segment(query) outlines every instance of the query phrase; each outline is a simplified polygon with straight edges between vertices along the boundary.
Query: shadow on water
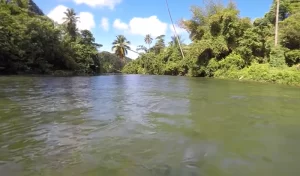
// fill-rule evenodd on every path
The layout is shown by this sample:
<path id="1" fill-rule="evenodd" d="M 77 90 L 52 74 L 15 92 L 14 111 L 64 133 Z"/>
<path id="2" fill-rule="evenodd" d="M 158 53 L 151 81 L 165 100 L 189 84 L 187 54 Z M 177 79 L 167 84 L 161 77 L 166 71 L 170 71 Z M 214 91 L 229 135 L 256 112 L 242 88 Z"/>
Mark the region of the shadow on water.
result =
<path id="1" fill-rule="evenodd" d="M 299 116 L 300 92 L 298 88 L 267 84 L 247 83 L 231 81 L 178 77 L 130 75 L 113 75 L 115 76 L 53 78 L 49 77 L 0 77 L 0 170 L 1 176 L 34 175 L 43 175 L 47 176 L 58 175 L 72 176 L 83 175 L 91 176 L 96 175 L 134 176 L 145 175 L 169 176 L 244 175 L 278 176 L 285 175 L 296 175 L 300 173 L 298 169 L 300 140 L 300 125 Z"/>

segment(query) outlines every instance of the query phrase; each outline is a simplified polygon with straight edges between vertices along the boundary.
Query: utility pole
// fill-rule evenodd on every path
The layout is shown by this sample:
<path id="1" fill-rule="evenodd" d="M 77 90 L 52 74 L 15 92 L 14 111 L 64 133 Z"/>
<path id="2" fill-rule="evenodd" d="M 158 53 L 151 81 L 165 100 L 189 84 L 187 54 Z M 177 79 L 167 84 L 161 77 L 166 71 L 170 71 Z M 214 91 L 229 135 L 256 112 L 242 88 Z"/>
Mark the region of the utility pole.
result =
<path id="1" fill-rule="evenodd" d="M 276 17 L 275 32 L 275 48 L 278 44 L 278 27 L 279 23 L 278 25 L 279 21 L 279 14 L 280 0 L 276 0 L 276 4 L 277 2 L 276 7 Z"/>
<path id="2" fill-rule="evenodd" d="M 179 45 L 180 50 L 183 58 L 184 60 L 184 55 L 181 45 L 180 41 L 177 34 L 175 26 L 173 21 L 169 7 L 168 0 L 165 0 L 166 2 L 167 7 L 170 19 L 172 23 L 173 28 L 175 33 L 176 38 Z"/>

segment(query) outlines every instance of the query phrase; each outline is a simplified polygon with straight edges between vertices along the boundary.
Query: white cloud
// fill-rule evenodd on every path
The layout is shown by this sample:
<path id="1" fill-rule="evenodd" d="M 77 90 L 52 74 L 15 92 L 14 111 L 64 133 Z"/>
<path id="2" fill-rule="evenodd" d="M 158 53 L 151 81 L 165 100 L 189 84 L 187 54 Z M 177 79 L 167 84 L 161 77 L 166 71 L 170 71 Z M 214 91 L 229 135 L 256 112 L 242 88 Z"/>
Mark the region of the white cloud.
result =
<path id="1" fill-rule="evenodd" d="M 148 34 L 153 35 L 151 36 L 156 37 L 160 35 L 166 34 L 167 28 L 167 23 L 162 22 L 156 17 L 158 16 L 151 16 L 147 18 L 142 18 L 134 17 L 134 18 L 130 20 L 129 25 L 130 29 L 130 33 L 144 36 Z"/>
<path id="2" fill-rule="evenodd" d="M 128 29 L 128 25 L 125 23 L 121 22 L 121 20 L 120 19 L 116 19 L 113 24 L 113 27 L 120 30 L 127 30 Z"/>
<path id="3" fill-rule="evenodd" d="M 106 31 L 110 30 L 109 29 L 109 22 L 108 18 L 103 17 L 101 20 L 101 28 Z"/>
<path id="4" fill-rule="evenodd" d="M 181 28 L 177 25 L 175 25 L 175 28 L 178 35 L 185 34 L 187 34 L 187 31 L 186 30 Z M 170 23 L 169 27 L 172 32 L 172 35 L 176 34 L 175 33 L 172 23 L 171 25 Z"/>
<path id="5" fill-rule="evenodd" d="M 168 24 L 160 21 L 157 17 L 158 16 L 151 16 L 147 18 L 145 18 L 135 17 L 130 20 L 129 25 L 123 22 L 122 23 L 120 19 L 116 19 L 114 23 L 114 26 L 116 29 L 123 30 L 132 34 L 144 36 L 148 34 L 149 34 L 154 37 L 158 37 L 157 36 L 166 34 L 168 26 Z"/>
<path id="6" fill-rule="evenodd" d="M 90 30 L 95 27 L 95 22 L 93 14 L 92 14 L 88 12 L 80 12 L 78 16 L 79 16 L 79 20 L 77 24 L 78 29 L 81 30 Z"/>
<path id="7" fill-rule="evenodd" d="M 85 4 L 92 7 L 109 7 L 110 9 L 114 9 L 114 7 L 118 4 L 120 4 L 122 0 L 75 0 L 73 1 L 77 4 Z"/>
<path id="8" fill-rule="evenodd" d="M 79 17 L 79 21 L 77 22 L 77 26 L 79 30 L 86 30 L 84 29 L 90 30 L 95 27 L 94 15 L 89 12 L 80 12 L 78 16 Z M 58 5 L 58 6 L 54 8 L 54 9 L 49 12 L 48 17 L 50 18 L 59 24 L 61 24 L 64 22 L 63 17 L 65 16 L 64 12 L 66 12 L 68 8 L 68 7 L 62 5 Z"/>
<path id="9" fill-rule="evenodd" d="M 63 23 L 63 19 L 64 13 L 68 8 L 67 7 L 62 5 L 59 5 L 56 7 L 52 10 L 51 10 L 47 16 L 56 22 L 60 24 L 61 24 Z"/>

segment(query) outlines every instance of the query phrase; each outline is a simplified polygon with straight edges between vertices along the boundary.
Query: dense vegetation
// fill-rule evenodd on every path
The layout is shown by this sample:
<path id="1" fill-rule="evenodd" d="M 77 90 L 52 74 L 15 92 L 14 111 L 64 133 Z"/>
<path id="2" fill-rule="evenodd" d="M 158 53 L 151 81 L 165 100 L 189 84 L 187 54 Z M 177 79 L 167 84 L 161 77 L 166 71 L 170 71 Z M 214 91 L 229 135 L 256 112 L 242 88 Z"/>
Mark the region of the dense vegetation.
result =
<path id="1" fill-rule="evenodd" d="M 192 18 L 189 20 L 180 20 L 180 26 L 189 32 L 192 43 L 187 46 L 173 37 L 171 42 L 166 47 L 164 36 L 157 37 L 156 41 L 152 47 L 139 46 L 139 50 L 144 50 L 143 54 L 136 60 L 127 64 L 123 70 L 124 73 L 139 74 L 182 75 L 211 77 L 262 81 L 263 82 L 274 82 L 297 85 L 300 85 L 300 22 L 300 1 L 290 0 L 281 0 L 279 15 L 279 40 L 280 45 L 274 47 L 274 41 L 276 10 L 276 2 L 275 0 L 269 12 L 262 18 L 256 19 L 253 23 L 250 18 L 241 18 L 235 4 L 231 2 L 226 6 L 214 1 L 210 1 L 206 3 L 205 7 L 191 6 Z M 148 34 L 145 38 L 145 43 L 150 46 L 153 39 Z M 182 57 L 179 47 L 179 42 L 181 43 L 185 58 Z"/>
<path id="2" fill-rule="evenodd" d="M 89 74 L 113 72 L 119 72 L 123 67 L 125 62 L 121 61 L 116 55 L 107 52 L 99 53 L 97 49 L 102 45 L 95 43 L 95 39 L 90 31 L 86 30 L 78 31 L 76 23 L 79 19 L 73 9 L 68 9 L 64 16 L 65 23 L 61 25 L 55 23 L 50 19 L 42 14 L 44 13 L 30 0 L 18 0 L 12 1 L 0 0 L 0 73 L 12 74 L 21 73 L 23 74 L 28 73 L 51 74 L 59 75 L 72 74 L 78 74 L 82 75 Z"/>
<path id="3" fill-rule="evenodd" d="M 124 36 L 120 35 L 112 43 L 112 49 L 115 54 L 104 52 L 99 53 L 98 49 L 103 45 L 95 43 L 95 38 L 89 30 L 78 30 L 76 24 L 79 19 L 73 9 L 69 9 L 65 12 L 64 23 L 60 25 L 45 16 L 32 0 L 0 0 L 0 73 L 14 74 L 19 73 L 23 74 L 30 73 L 51 74 L 58 75 L 73 74 L 88 75 L 100 73 L 110 73 L 119 72 L 135 74 L 179 75 L 211 77 L 283 83 L 287 84 L 300 85 L 300 0 L 281 0 L 279 15 L 279 45 L 274 47 L 276 12 L 276 0 L 269 11 L 263 18 L 258 18 L 253 21 L 249 18 L 241 18 L 235 4 L 231 2 L 226 6 L 213 0 L 207 1 L 204 7 L 191 6 L 192 18 L 188 20 L 180 20 L 180 26 L 189 32 L 192 43 L 187 45 L 183 43 L 181 37 L 173 37 L 170 43 L 166 44 L 164 34 L 153 39 L 149 34 L 145 36 L 145 45 L 140 45 L 137 49 L 140 53 L 140 57 L 132 62 L 126 57 L 130 43 Z M 181 54 L 180 45 L 183 51 Z"/>

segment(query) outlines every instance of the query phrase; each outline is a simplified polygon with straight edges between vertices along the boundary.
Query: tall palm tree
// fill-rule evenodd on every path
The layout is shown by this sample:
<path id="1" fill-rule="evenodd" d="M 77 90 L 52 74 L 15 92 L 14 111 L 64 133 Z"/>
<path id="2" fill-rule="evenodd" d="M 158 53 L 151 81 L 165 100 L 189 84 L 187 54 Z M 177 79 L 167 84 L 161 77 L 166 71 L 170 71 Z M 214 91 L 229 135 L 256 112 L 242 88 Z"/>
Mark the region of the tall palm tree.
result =
<path id="1" fill-rule="evenodd" d="M 153 39 L 150 34 L 148 34 L 146 35 L 144 40 L 147 45 L 148 43 L 149 48 L 148 46 L 148 51 L 150 48 L 150 46 L 153 40 Z"/>
<path id="2" fill-rule="evenodd" d="M 116 39 L 112 44 L 113 45 L 112 49 L 118 57 L 119 57 L 124 61 L 125 61 L 125 57 L 128 53 L 128 50 L 131 50 L 129 46 L 130 45 L 130 41 L 129 41 L 122 35 L 118 35 Z"/>
<path id="3" fill-rule="evenodd" d="M 79 20 L 79 18 L 75 12 L 74 9 L 67 9 L 67 10 L 65 13 L 64 11 L 65 17 L 63 17 L 64 23 L 66 25 L 68 33 L 74 38 L 76 37 L 76 35 L 77 29 L 76 24 Z"/>

